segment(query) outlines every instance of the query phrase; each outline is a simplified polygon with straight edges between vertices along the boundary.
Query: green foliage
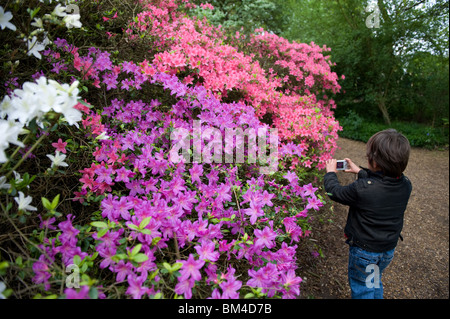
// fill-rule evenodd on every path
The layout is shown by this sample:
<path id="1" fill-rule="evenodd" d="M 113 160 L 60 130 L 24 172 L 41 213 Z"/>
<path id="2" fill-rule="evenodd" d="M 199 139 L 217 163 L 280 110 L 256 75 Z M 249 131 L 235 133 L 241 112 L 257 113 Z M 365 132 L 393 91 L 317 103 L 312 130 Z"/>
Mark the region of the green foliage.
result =
<path id="1" fill-rule="evenodd" d="M 279 1 L 267 0 L 212 0 L 207 2 L 214 6 L 214 10 L 204 9 L 199 6 L 194 10 L 192 10 L 192 14 L 196 15 L 201 18 L 205 17 L 213 24 L 217 26 L 222 25 L 223 27 L 232 31 L 236 30 L 247 34 L 252 32 L 257 28 L 263 28 L 268 31 L 278 34 L 286 27 L 286 20 L 284 16 L 283 7 Z"/>
<path id="2" fill-rule="evenodd" d="M 430 149 L 439 149 L 448 148 L 449 144 L 449 130 L 448 125 L 446 126 L 437 128 L 417 123 L 394 121 L 389 126 L 382 122 L 378 122 L 368 119 L 363 118 L 354 112 L 350 110 L 345 117 L 338 118 L 339 122 L 343 127 L 343 131 L 339 132 L 339 136 L 342 137 L 360 141 L 367 142 L 370 137 L 377 132 L 389 128 L 393 128 L 405 135 L 408 139 L 412 147 L 420 147 Z"/>
<path id="3" fill-rule="evenodd" d="M 287 38 L 307 43 L 311 41 L 332 48 L 331 57 L 336 63 L 335 71 L 339 74 L 344 74 L 346 79 L 340 83 L 344 89 L 336 98 L 337 107 L 336 116 L 343 117 L 349 109 L 379 120 L 384 119 L 388 125 L 391 120 L 402 121 L 418 121 L 433 124 L 441 118 L 448 118 L 448 41 L 449 37 L 448 26 L 449 11 L 448 0 L 426 1 L 399 0 L 387 1 L 349 0 L 345 1 L 333 0 L 325 1 L 299 0 L 290 0 L 288 4 L 289 10 L 285 12 L 290 20 L 289 26 L 281 35 Z M 372 14 L 379 16 L 380 28 L 370 28 L 365 24 Z M 380 9 L 376 13 L 374 9 L 375 5 Z M 373 4 L 371 9 L 368 4 Z"/>
<path id="4" fill-rule="evenodd" d="M 144 218 L 139 224 L 106 222 L 98 209 L 104 195 L 91 193 L 79 202 L 75 201 L 82 171 L 95 163 L 92 153 L 100 148 L 100 142 L 87 127 L 101 124 L 86 115 L 86 122 L 76 129 L 66 124 L 60 116 L 53 112 L 45 115 L 42 125 L 33 120 L 27 128 L 29 134 L 22 141 L 30 149 L 7 150 L 8 160 L 0 169 L 0 230 L 12 236 L 0 236 L 0 285 L 0 297 L 52 299 L 69 297 L 70 288 L 82 289 L 76 292 L 95 299 L 105 296 L 121 298 L 127 293 L 123 285 L 109 284 L 113 280 L 124 281 L 105 274 L 98 251 L 90 255 L 100 241 L 113 232 L 126 233 L 117 243 L 117 251 L 109 258 L 113 263 L 128 263 L 135 268 L 149 262 L 148 249 L 157 246 L 162 238 L 154 236 L 150 243 L 140 244 L 133 236 L 148 236 L 154 234 L 148 227 L 152 217 Z M 135 42 L 125 35 L 126 27 L 136 14 L 139 5 L 131 1 L 78 1 L 83 28 L 67 29 L 61 19 L 51 16 L 47 21 L 44 15 L 50 14 L 56 5 L 54 1 L 33 1 L 23 7 L 18 0 L 6 8 L 14 15 L 14 22 L 23 34 L 18 37 L 12 32 L 0 32 L 0 39 L 4 45 L 0 50 L 0 77 L 6 81 L 0 88 L 0 97 L 38 76 L 37 71 L 42 71 L 48 78 L 63 83 L 70 83 L 76 79 L 84 101 L 77 101 L 99 116 L 113 98 L 155 98 L 162 102 L 159 111 L 166 112 L 178 100 L 159 86 L 152 86 L 139 92 L 131 89 L 125 93 L 104 90 L 93 85 L 87 75 L 91 67 L 79 74 L 70 67 L 53 72 L 56 52 L 40 50 L 42 58 L 28 55 L 25 39 L 31 35 L 30 23 L 35 17 L 44 19 L 46 32 L 39 35 L 39 41 L 50 40 L 47 49 L 54 49 L 58 38 L 66 39 L 78 50 L 64 56 L 64 66 L 74 66 L 76 53 L 84 57 L 93 47 L 108 51 L 112 62 L 117 65 L 124 61 L 147 61 L 160 49 L 152 45 L 153 37 L 139 36 Z M 270 0 L 234 2 L 243 4 L 228 16 L 236 21 L 235 30 L 245 27 L 241 35 L 258 27 L 264 27 L 273 32 L 279 24 L 280 13 Z M 161 293 L 152 294 L 153 299 L 173 296 L 173 286 L 180 275 L 181 263 L 174 261 L 193 247 L 178 251 L 177 237 L 174 235 L 174 253 L 158 255 L 157 268 L 147 276 L 148 283 L 161 284 Z M 284 227 L 283 218 L 308 210 L 302 196 L 286 199 L 284 191 L 271 185 L 269 191 L 276 193 L 273 207 L 284 206 L 274 223 L 277 230 Z M 63 140 L 66 144 L 63 161 L 68 167 L 59 169 L 48 157 Z M 236 250 L 245 249 L 254 244 L 254 237 L 246 233 L 233 243 Z M 317 180 L 318 172 L 312 168 L 298 168 L 301 181 Z M 208 213 L 208 223 L 216 225 L 236 220 L 236 214 L 219 219 Z M 298 226 L 305 234 L 310 232 L 309 217 L 298 218 Z M 247 187 L 238 192 L 233 190 L 235 200 L 228 203 L 237 208 Z M 69 264 L 61 252 L 76 244 L 78 250 L 70 252 L 73 263 Z M 280 185 L 286 186 L 286 179 L 280 171 L 274 177 Z M 114 121 L 103 123 L 110 128 L 117 124 L 124 131 L 124 123 Z M 251 289 L 253 296 L 266 297 L 262 289 Z M 277 245 L 290 240 L 288 235 L 278 236 Z M 270 218 L 275 218 L 275 212 L 268 208 L 264 213 Z M 249 169 L 239 167 L 242 180 Z M 298 164 L 286 161 L 286 167 Z M 315 153 L 313 148 L 304 159 Z M 130 123 L 130 130 L 136 127 L 135 123 Z M 39 277 L 38 273 L 52 278 Z M 318 194 L 321 203 L 324 198 Z M 203 289 L 197 285 L 195 289 Z M 121 193 L 120 189 L 113 192 Z"/>

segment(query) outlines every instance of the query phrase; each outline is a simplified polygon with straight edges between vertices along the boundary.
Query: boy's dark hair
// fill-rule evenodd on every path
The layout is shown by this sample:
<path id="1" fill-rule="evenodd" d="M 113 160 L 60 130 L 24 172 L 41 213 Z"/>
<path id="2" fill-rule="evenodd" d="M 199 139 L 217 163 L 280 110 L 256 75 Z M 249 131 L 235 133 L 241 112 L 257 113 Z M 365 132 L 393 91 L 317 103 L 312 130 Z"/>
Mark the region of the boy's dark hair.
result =
<path id="1" fill-rule="evenodd" d="M 405 170 L 408 163 L 411 146 L 408 140 L 405 136 L 393 129 L 388 129 L 376 133 L 368 140 L 366 147 L 366 153 L 369 163 L 373 166 L 374 161 L 378 169 L 379 168 L 385 176 L 396 177 L 400 177 L 404 170 Z"/>

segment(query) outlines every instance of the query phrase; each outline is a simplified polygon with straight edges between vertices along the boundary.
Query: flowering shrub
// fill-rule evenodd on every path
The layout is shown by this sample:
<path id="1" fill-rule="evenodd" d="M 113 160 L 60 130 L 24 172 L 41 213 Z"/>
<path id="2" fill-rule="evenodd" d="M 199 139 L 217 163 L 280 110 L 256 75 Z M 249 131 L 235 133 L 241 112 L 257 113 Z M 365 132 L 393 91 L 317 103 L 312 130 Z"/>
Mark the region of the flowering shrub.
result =
<path id="1" fill-rule="evenodd" d="M 45 72 L 33 73 L 34 81 L 20 85 L 12 72 L 5 84 L 7 89 L 0 108 L 0 159 L 4 164 L 0 181 L 4 219 L 23 235 L 14 219 L 20 215 L 23 222 L 39 218 L 39 225 L 27 239 L 32 258 L 11 260 L 25 281 L 26 267 L 32 270 L 31 282 L 38 288 L 30 290 L 39 296 L 71 298 L 116 298 L 124 296 L 132 298 L 295 298 L 299 296 L 301 279 L 298 274 L 296 251 L 303 238 L 310 234 L 309 220 L 313 211 L 318 211 L 324 203 L 313 182 L 314 168 L 319 168 L 334 151 L 339 126 L 333 116 L 334 103 L 323 92 L 338 92 L 337 76 L 330 71 L 330 62 L 322 55 L 323 49 L 313 45 L 291 43 L 260 30 L 248 37 L 227 38 L 225 31 L 210 25 L 207 21 L 186 17 L 184 12 L 195 5 L 187 1 L 141 1 L 142 9 L 134 18 L 130 17 L 121 35 L 113 25 L 125 12 L 100 1 L 96 8 L 108 13 L 96 27 L 113 43 L 123 41 L 136 48 L 145 48 L 146 54 L 129 57 L 121 52 L 77 45 L 76 29 L 81 28 L 79 32 L 90 32 L 81 12 L 79 17 L 68 16 L 59 4 L 46 3 L 42 7 L 53 12 L 38 19 L 38 9 L 27 11 L 38 27 L 43 27 L 42 21 L 68 28 L 73 42 L 44 30 L 37 33 L 45 38 L 33 49 L 23 46 L 23 59 L 37 59 Z M 211 161 L 206 151 L 201 161 L 190 161 L 192 152 L 178 162 L 169 155 L 181 138 L 189 145 L 197 143 L 195 125 L 199 125 L 201 149 L 210 149 L 218 142 L 208 134 L 213 128 L 225 136 L 225 129 L 265 131 L 275 127 L 280 137 L 276 172 L 262 175 L 258 169 L 261 164 L 250 161 L 255 146 L 250 140 L 244 142 L 244 162 Z M 58 174 L 66 174 L 62 168 L 72 172 L 78 183 L 65 198 L 53 192 L 52 201 L 40 194 L 42 205 L 37 205 L 27 191 L 35 178 L 58 178 Z M 55 154 L 46 154 L 51 168 L 28 175 L 11 177 L 34 152 L 41 153 L 50 148 Z M 21 141 L 17 138 L 25 126 L 36 141 L 18 162 L 9 150 L 9 143 L 25 149 L 28 139 Z M 9 32 L 16 32 L 13 15 L 7 15 L 2 7 L 0 19 Z M 81 209 L 83 214 L 66 204 L 71 197 L 73 206 Z M 89 15 L 89 5 L 79 2 Z M 8 199 L 14 195 L 17 208 Z M 176 135 L 181 129 L 187 136 Z M 44 144 L 47 136 L 53 143 Z M 234 151 L 224 147 L 227 155 Z M 271 65 L 267 70 L 260 65 Z"/>
<path id="2" fill-rule="evenodd" d="M 322 48 L 314 44 L 294 43 L 259 29 L 247 39 L 245 35 L 238 35 L 227 44 L 223 31 L 208 24 L 206 20 L 190 19 L 173 10 L 173 2 L 163 9 L 151 5 L 147 5 L 147 10 L 140 13 L 127 31 L 133 37 L 150 36 L 154 41 L 154 51 L 164 51 L 156 54 L 153 61 L 158 71 L 181 75 L 184 83 L 200 84 L 209 90 L 221 101 L 236 90 L 242 94 L 240 101 L 253 105 L 259 117 L 263 118 L 266 114 L 270 114 L 273 124 L 279 131 L 280 137 L 286 140 L 292 140 L 301 145 L 308 154 L 299 164 L 308 167 L 318 163 L 318 168 L 322 168 L 336 148 L 337 133 L 341 128 L 334 118 L 332 109 L 336 107 L 334 101 L 326 96 L 326 92 L 337 93 L 340 89 L 337 76 L 330 68 L 332 63 L 321 53 L 329 51 L 326 47 Z M 261 64 L 270 66 L 263 69 Z"/>

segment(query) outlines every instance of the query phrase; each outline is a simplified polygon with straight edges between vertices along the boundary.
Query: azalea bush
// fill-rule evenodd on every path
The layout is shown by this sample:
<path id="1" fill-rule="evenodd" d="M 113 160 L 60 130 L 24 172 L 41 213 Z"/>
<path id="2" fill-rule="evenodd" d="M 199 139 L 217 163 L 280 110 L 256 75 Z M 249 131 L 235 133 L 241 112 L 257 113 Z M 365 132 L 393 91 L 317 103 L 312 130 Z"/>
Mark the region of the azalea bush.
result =
<path id="1" fill-rule="evenodd" d="M 293 43 L 260 29 L 250 35 L 230 34 L 224 29 L 188 14 L 197 5 L 189 1 L 166 0 L 131 2 L 108 1 L 61 3 L 38 1 L 26 8 L 13 4 L 0 10 L 1 37 L 5 44 L 2 53 L 13 55 L 11 60 L 2 60 L 2 94 L 0 128 L 1 193 L 2 263 L 1 281 L 8 287 L 8 294 L 16 297 L 87 298 L 298 298 L 301 280 L 296 252 L 311 232 L 310 220 L 324 204 L 319 188 L 318 171 L 334 153 L 339 125 L 333 115 L 334 101 L 328 97 L 340 90 L 337 75 L 331 71 L 332 64 L 324 54 L 329 49 L 310 44 Z M 258 148 L 252 139 L 231 141 L 231 148 L 209 133 L 215 132 L 224 137 L 229 129 L 236 131 L 258 132 Z M 243 149 L 243 161 L 224 161 L 236 148 Z M 275 157 L 261 155 L 273 150 L 273 132 L 277 136 Z M 188 152 L 174 157 L 173 149 L 182 144 Z M 211 155 L 218 149 L 225 151 L 218 158 Z M 200 146 L 200 157 L 189 146 Z M 204 10 L 215 10 L 211 5 L 201 4 Z M 272 169 L 262 174 L 261 167 Z M 259 162 L 253 158 L 260 151 Z"/>

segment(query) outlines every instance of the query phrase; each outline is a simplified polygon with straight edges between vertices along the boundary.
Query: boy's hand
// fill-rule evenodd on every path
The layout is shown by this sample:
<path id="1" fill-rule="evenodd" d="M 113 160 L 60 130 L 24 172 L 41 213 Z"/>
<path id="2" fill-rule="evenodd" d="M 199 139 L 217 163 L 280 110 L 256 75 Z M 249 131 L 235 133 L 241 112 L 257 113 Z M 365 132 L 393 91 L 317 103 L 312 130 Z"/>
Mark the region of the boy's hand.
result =
<path id="1" fill-rule="evenodd" d="M 349 168 L 350 169 L 345 170 L 344 172 L 357 174 L 360 170 L 360 168 L 355 164 L 354 164 L 352 160 L 348 158 L 343 159 L 346 161 Z M 329 172 L 333 172 L 337 173 L 337 160 L 335 159 L 331 159 L 326 161 L 326 169 L 327 173 Z"/>
<path id="2" fill-rule="evenodd" d="M 330 159 L 326 161 L 326 171 L 327 173 L 331 172 L 335 172 L 336 174 L 337 170 L 336 168 L 337 166 L 337 160 L 335 159 Z"/>
<path id="3" fill-rule="evenodd" d="M 358 174 L 358 173 L 361 169 L 355 164 L 353 163 L 351 159 L 347 158 L 343 159 L 346 160 L 348 165 L 349 169 L 345 170 L 345 172 Z"/>

